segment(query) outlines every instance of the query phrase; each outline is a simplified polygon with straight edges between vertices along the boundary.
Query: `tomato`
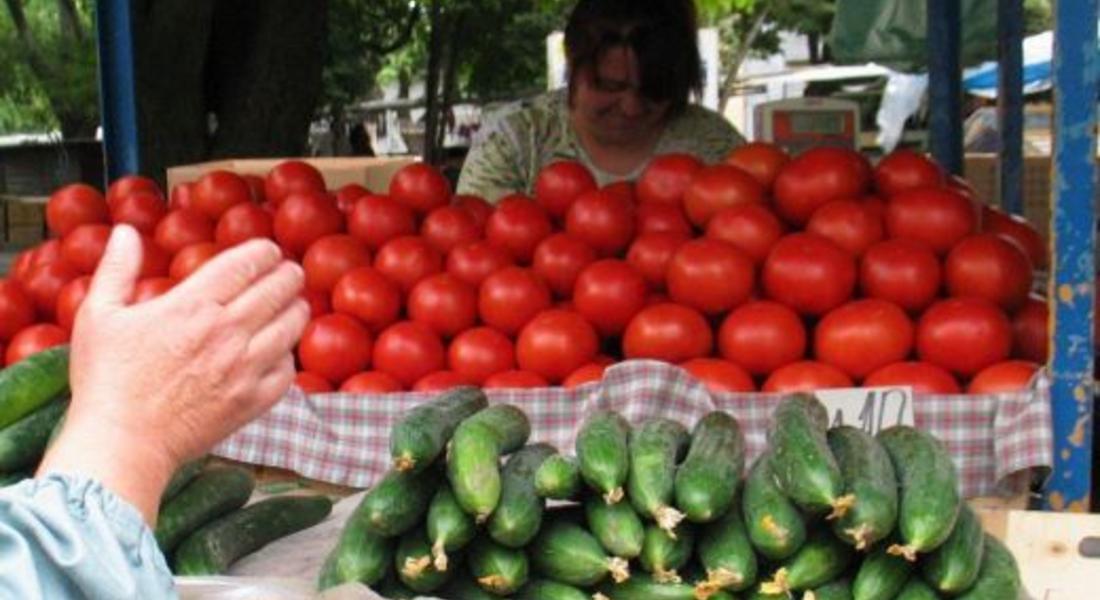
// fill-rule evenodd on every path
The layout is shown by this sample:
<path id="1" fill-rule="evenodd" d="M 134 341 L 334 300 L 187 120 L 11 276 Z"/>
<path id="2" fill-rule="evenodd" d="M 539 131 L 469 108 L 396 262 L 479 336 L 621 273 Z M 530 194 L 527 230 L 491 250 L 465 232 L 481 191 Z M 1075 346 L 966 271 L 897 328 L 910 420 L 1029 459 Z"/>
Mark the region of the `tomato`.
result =
<path id="1" fill-rule="evenodd" d="M 532 259 L 535 249 L 541 241 L 550 235 L 553 229 L 548 215 L 541 207 L 522 195 L 514 194 L 502 199 L 488 219 L 485 228 L 485 236 L 488 241 L 507 251 L 521 264 L 528 264 Z"/>
<path id="2" fill-rule="evenodd" d="M 437 392 L 444 391 L 469 384 L 470 383 L 459 375 L 451 371 L 438 371 L 424 376 L 413 385 L 412 391 L 417 392 Z"/>
<path id="3" fill-rule="evenodd" d="M 418 214 L 426 214 L 437 208 L 448 204 L 452 191 L 449 181 L 436 169 L 430 165 L 423 163 L 413 163 L 403 167 L 394 174 L 390 181 L 389 188 L 389 194 L 397 203 L 410 209 Z"/>
<path id="4" fill-rule="evenodd" d="M 697 158 L 691 154 L 673 153 L 655 157 L 646 166 L 637 181 L 636 194 L 639 202 L 643 204 L 666 204 L 677 207 L 681 206 L 684 194 L 696 174 L 705 165 Z"/>
<path id="5" fill-rule="evenodd" d="M 789 155 L 781 148 L 772 144 L 764 142 L 751 142 L 742 145 L 731 151 L 725 159 L 725 163 L 739 168 L 753 176 L 766 190 L 770 190 L 779 172 L 790 160 Z"/>
<path id="6" fill-rule="evenodd" d="M 219 220 L 216 227 L 214 240 L 223 249 L 237 245 L 250 239 L 259 238 L 266 238 L 270 239 L 274 237 L 272 216 L 264 209 L 255 204 L 247 203 L 234 206 L 225 212 Z"/>
<path id="7" fill-rule="evenodd" d="M 600 381 L 609 365 L 597 363 L 588 363 L 578 368 L 562 381 L 561 386 L 567 389 L 572 389 L 588 383 Z"/>
<path id="8" fill-rule="evenodd" d="M 688 218 L 696 227 L 705 228 L 710 219 L 722 209 L 746 203 L 759 203 L 765 201 L 765 189 L 752 175 L 734 166 L 721 163 L 706 167 L 696 173 L 685 193 L 683 205 Z"/>
<path id="9" fill-rule="evenodd" d="M 971 201 L 957 192 L 947 189 L 922 189 L 902 193 L 890 198 L 887 204 L 884 222 L 889 237 L 910 239 L 926 243 L 939 255 L 946 254 L 958 241 L 976 232 L 977 226 L 975 213 Z"/>
<path id="10" fill-rule="evenodd" d="M 1045 269 L 1049 262 L 1047 245 L 1041 234 L 1034 227 L 1021 217 L 1013 215 L 1006 215 L 987 205 L 983 205 L 983 218 L 982 231 L 1000 236 L 1018 245 L 1028 256 L 1034 266 L 1040 269 Z"/>
<path id="11" fill-rule="evenodd" d="M 544 239 L 535 250 L 532 263 L 532 270 L 545 281 L 553 293 L 562 298 L 567 298 L 572 296 L 577 278 L 584 269 L 596 260 L 596 252 L 581 240 L 567 233 L 558 233 Z"/>
<path id="12" fill-rule="evenodd" d="M 332 312 L 332 307 L 331 294 L 303 288 L 300 294 L 301 298 L 305 300 L 309 307 L 311 320 Z"/>
<path id="13" fill-rule="evenodd" d="M 455 248 L 447 255 L 446 270 L 468 284 L 478 286 L 491 274 L 507 266 L 513 265 L 513 259 L 507 252 L 489 242 L 483 241 L 476 241 Z"/>
<path id="14" fill-rule="evenodd" d="M 381 394 L 401 391 L 404 389 L 401 383 L 391 375 L 377 371 L 369 371 L 354 375 L 342 383 L 339 392 L 345 393 Z"/>
<path id="15" fill-rule="evenodd" d="M 52 347 L 68 343 L 68 333 L 59 326 L 48 323 L 42 323 L 29 326 L 19 331 L 10 341 L 5 352 L 5 365 L 9 366 L 29 356 Z"/>
<path id="16" fill-rule="evenodd" d="M 23 290 L 21 286 L 12 279 L 0 279 L 0 341 L 8 341 L 19 331 L 31 325 L 35 320 L 35 307 L 33 298 Z"/>
<path id="17" fill-rule="evenodd" d="M 301 263 L 305 273 L 305 286 L 309 289 L 327 293 L 331 292 L 343 275 L 356 268 L 371 265 L 371 253 L 362 242 L 353 236 L 340 234 L 323 237 L 312 243 L 307 250 Z"/>
<path id="18" fill-rule="evenodd" d="M 595 329 L 583 316 L 571 310 L 552 309 L 539 314 L 522 329 L 516 344 L 516 358 L 520 369 L 536 373 L 552 384 L 559 383 L 574 371 L 594 358 L 598 350 L 599 341 Z"/>
<path id="19" fill-rule="evenodd" d="M 747 303 L 737 308 L 726 317 L 718 331 L 718 342 L 719 352 L 722 357 L 757 375 L 765 375 L 783 366 L 797 361 L 805 357 L 807 342 L 806 328 L 798 315 L 791 309 L 779 303 L 762 300 Z"/>
<path id="20" fill-rule="evenodd" d="M 348 217 L 348 232 L 362 240 L 371 250 L 376 250 L 387 242 L 400 237 L 412 235 L 417 232 L 416 219 L 412 210 L 385 196 L 367 195 L 357 201 Z"/>
<path id="21" fill-rule="evenodd" d="M 764 382 L 761 391 L 768 393 L 777 393 L 810 392 L 820 389 L 843 388 L 853 387 L 854 383 L 844 372 L 830 365 L 813 361 L 801 361 L 786 365 L 774 371 Z"/>
<path id="22" fill-rule="evenodd" d="M 755 268 L 751 259 L 735 247 L 723 241 L 705 238 L 701 238 L 684 243 L 676 252 L 668 264 L 666 276 L 669 294 L 673 301 L 689 306 L 711 315 L 726 311 L 746 301 L 752 293 L 755 281 Z"/>
<path id="23" fill-rule="evenodd" d="M 167 277 L 153 277 L 139 280 L 136 284 L 130 298 L 131 304 L 138 304 L 158 297 L 169 291 L 176 284 L 173 280 Z"/>
<path id="24" fill-rule="evenodd" d="M 369 189 L 357 183 L 350 183 L 340 187 L 335 193 L 337 207 L 342 212 L 346 214 L 351 212 L 358 199 L 371 193 Z"/>
<path id="25" fill-rule="evenodd" d="M 266 201 L 265 194 L 265 178 L 256 174 L 240 174 L 249 187 L 251 199 L 253 203 L 261 204 Z"/>
<path id="26" fill-rule="evenodd" d="M 292 194 L 285 197 L 275 213 L 273 221 L 273 229 L 275 240 L 293 256 L 301 256 L 313 242 L 323 237 L 341 232 L 344 228 L 344 217 L 332 200 L 322 194 Z"/>
<path id="27" fill-rule="evenodd" d="M 334 391 L 332 384 L 322 377 L 314 373 L 304 371 L 296 373 L 294 383 L 303 393 L 308 394 L 330 393 Z"/>
<path id="28" fill-rule="evenodd" d="M 461 332 L 455 337 L 448 348 L 448 359 L 447 364 L 450 369 L 474 384 L 480 385 L 489 377 L 495 374 L 515 369 L 515 349 L 511 340 L 501 332 L 490 327 L 478 327 Z"/>
<path id="29" fill-rule="evenodd" d="M 332 295 L 332 308 L 337 312 L 353 316 L 357 318 L 373 331 L 377 332 L 395 322 L 401 313 L 401 291 L 398 285 L 371 267 L 358 267 L 344 274 L 334 288 Z"/>
<path id="30" fill-rule="evenodd" d="M 579 162 L 566 160 L 553 162 L 542 168 L 536 179 L 534 190 L 535 200 L 550 216 L 560 218 L 564 216 L 576 198 L 585 193 L 597 189 L 597 183 L 589 170 Z"/>
<path id="31" fill-rule="evenodd" d="M 927 188 L 940 188 L 946 186 L 946 177 L 942 168 L 930 159 L 909 149 L 898 149 L 885 156 L 874 169 L 874 178 L 877 191 L 887 197 L 916 189 Z"/>
<path id="32" fill-rule="evenodd" d="M 143 234 L 152 235 L 155 231 L 157 225 L 168 212 L 167 206 L 161 196 L 147 192 L 136 192 L 117 200 L 111 209 L 112 221 L 116 224 L 129 224 Z"/>
<path id="33" fill-rule="evenodd" d="M 154 237 L 157 245 L 167 252 L 174 255 L 185 247 L 198 243 L 214 241 L 214 225 L 203 213 L 189 209 L 177 209 L 168 213 L 156 227 Z"/>
<path id="34" fill-rule="evenodd" d="M 629 323 L 623 337 L 623 351 L 626 358 L 650 358 L 675 363 L 709 355 L 713 346 L 713 332 L 703 315 L 692 308 L 672 303 L 651 305 L 641 310 Z"/>
<path id="35" fill-rule="evenodd" d="M 48 319 L 52 319 L 55 313 L 55 308 L 58 296 L 61 290 L 66 284 L 82 275 L 80 271 L 63 260 L 58 260 L 32 269 L 23 285 L 24 289 L 34 302 L 37 312 Z"/>
<path id="36" fill-rule="evenodd" d="M 117 202 L 123 198 L 138 192 L 150 193 L 159 197 L 163 198 L 163 193 L 155 181 L 146 177 L 135 175 L 128 175 L 117 179 L 109 185 L 106 194 L 106 201 L 110 209 L 113 211 Z"/>
<path id="37" fill-rule="evenodd" d="M 850 200 L 836 200 L 823 205 L 814 212 L 806 227 L 807 232 L 814 233 L 831 241 L 854 256 L 859 257 L 871 245 L 883 239 L 884 229 L 881 218 L 875 215 L 872 209 L 862 202 Z"/>
<path id="38" fill-rule="evenodd" d="M 940 263 L 933 251 L 926 244 L 912 240 L 898 239 L 879 242 L 868 248 L 862 257 L 859 277 L 861 290 L 866 296 L 890 301 L 911 312 L 919 312 L 933 302 L 939 293 L 942 280 L 942 271 Z"/>
<path id="39" fill-rule="evenodd" d="M 628 246 L 634 235 L 635 219 L 632 205 L 627 200 L 600 190 L 594 190 L 581 195 L 571 205 L 566 216 L 565 230 L 594 249 L 599 256 L 616 256 Z"/>
<path id="40" fill-rule="evenodd" d="M 904 311 L 895 304 L 880 299 L 864 299 L 851 302 L 835 309 L 826 314 L 815 328 L 814 351 L 817 360 L 834 366 L 842 370 L 854 379 L 858 379 L 883 366 L 906 359 L 912 350 L 915 332 L 914 325 Z"/>
<path id="41" fill-rule="evenodd" d="M 168 274 L 174 281 L 182 281 L 196 271 L 205 263 L 218 254 L 219 250 L 216 244 L 209 242 L 204 242 L 184 248 L 173 257 L 170 264 Z"/>
<path id="42" fill-rule="evenodd" d="M 104 252 L 111 233 L 110 226 L 102 224 L 87 224 L 78 226 L 61 240 L 61 257 L 67 262 L 82 273 L 90 274 L 94 272 Z"/>
<path id="43" fill-rule="evenodd" d="M 1048 358 L 1049 336 L 1048 330 L 1049 316 L 1048 304 L 1044 298 L 1032 295 L 1028 298 L 1023 305 L 1014 315 L 1012 321 L 1014 342 L 1012 356 L 1039 363 L 1046 363 Z"/>
<path id="44" fill-rule="evenodd" d="M 195 182 L 184 182 L 175 185 L 172 189 L 168 205 L 168 210 L 187 209 L 195 209 L 194 194 Z M 158 195 L 159 191 L 153 193 Z"/>
<path id="45" fill-rule="evenodd" d="M 476 289 L 448 273 L 439 273 L 425 278 L 414 286 L 408 298 L 408 315 L 411 320 L 425 324 L 442 337 L 450 338 L 473 326 L 477 319 L 477 296 Z"/>
<path id="46" fill-rule="evenodd" d="M 476 241 L 481 237 L 481 231 L 470 211 L 454 206 L 443 206 L 430 212 L 422 223 L 420 232 L 427 242 L 442 253 L 446 253 L 457 246 Z"/>
<path id="47" fill-rule="evenodd" d="M 306 326 L 298 346 L 298 357 L 304 369 L 319 375 L 335 385 L 363 370 L 370 364 L 372 356 L 372 337 L 367 328 L 353 318 L 342 314 L 328 314 L 313 320 Z"/>
<path id="48" fill-rule="evenodd" d="M 817 235 L 808 233 L 798 233 L 785 236 L 773 247 L 764 264 L 762 282 L 768 297 L 783 303 L 802 314 L 821 315 L 847 301 L 852 295 L 856 281 L 856 263 L 851 255 L 831 242 Z"/>
<path id="49" fill-rule="evenodd" d="M 1011 242 L 992 234 L 978 234 L 961 240 L 949 253 L 944 263 L 944 278 L 949 295 L 960 297 L 977 297 L 989 300 L 999 305 L 1007 311 L 1012 311 L 1026 300 L 1032 286 L 1032 266 L 1025 252 Z"/>
<path id="50" fill-rule="evenodd" d="M 34 260 L 37 248 L 31 248 L 17 254 L 10 267 L 8 275 L 12 281 L 20 282 L 24 281 L 33 265 Z M 57 243 L 58 252 L 60 253 L 61 244 L 56 240 L 51 240 Z"/>
<path id="51" fill-rule="evenodd" d="M 626 260 L 645 280 L 652 290 L 661 290 L 665 289 L 667 268 L 675 254 L 686 242 L 687 238 L 681 234 L 666 232 L 660 232 L 640 235 L 634 241 L 628 250 Z M 648 206 L 664 206 L 654 204 Z"/>
<path id="52" fill-rule="evenodd" d="M 33 250 L 32 258 L 28 267 L 28 271 L 40 266 L 43 266 L 52 262 L 62 259 L 62 242 L 58 239 L 51 239 L 39 244 Z"/>
<path id="53" fill-rule="evenodd" d="M 54 192 L 46 203 L 45 216 L 48 230 L 58 237 L 63 237 L 80 225 L 89 224 L 106 224 L 111 221 L 107 203 L 99 191 L 85 184 L 76 183 L 65 186 Z"/>
<path id="54" fill-rule="evenodd" d="M 914 393 L 933 394 L 960 394 L 961 390 L 957 381 L 953 375 L 940 367 L 926 362 L 912 361 L 894 363 L 880 368 L 869 374 L 863 381 L 863 387 L 879 387 L 910 386 Z"/>
<path id="55" fill-rule="evenodd" d="M 471 215 L 479 231 L 483 231 L 489 217 L 493 211 L 493 207 L 485 200 L 477 196 L 469 195 L 454 195 L 452 198 L 452 205 L 462 209 Z"/>
<path id="56" fill-rule="evenodd" d="M 142 262 L 139 274 L 139 277 L 144 278 L 167 276 L 169 273 L 172 256 L 164 250 L 151 238 L 147 236 L 142 236 Z"/>
<path id="57" fill-rule="evenodd" d="M 731 392 L 750 392 L 756 389 L 755 383 L 750 375 L 741 367 L 726 360 L 710 358 L 696 358 L 680 364 L 682 368 L 705 385 L 710 392 L 726 393 Z"/>
<path id="58" fill-rule="evenodd" d="M 422 238 L 413 236 L 408 236 L 394 239 L 388 242 L 378 250 L 373 265 L 376 270 L 398 284 L 402 292 L 408 293 L 421 280 L 428 276 L 442 271 L 443 257 Z"/>
<path id="59" fill-rule="evenodd" d="M 927 309 L 918 323 L 916 345 L 920 359 L 937 365 L 962 376 L 971 376 L 988 366 L 1008 358 L 1012 344 L 1012 330 L 1009 320 L 998 306 L 986 300 L 978 298 L 953 298 L 937 302 Z"/>
<path id="60" fill-rule="evenodd" d="M 967 388 L 967 394 L 993 394 L 1019 392 L 1029 389 L 1032 380 L 1039 368 L 1038 364 L 1028 361 L 1013 360 L 994 364 L 980 371 L 970 382 Z"/>
<path id="61" fill-rule="evenodd" d="M 323 194 L 326 190 L 326 185 L 323 177 L 319 170 L 305 162 L 298 160 L 288 160 L 278 164 L 267 173 L 264 183 L 264 199 L 277 205 L 291 194 Z"/>
<path id="62" fill-rule="evenodd" d="M 599 189 L 604 192 L 617 197 L 630 204 L 634 204 L 636 200 L 634 188 L 634 184 L 629 181 L 622 180 L 608 184 Z"/>
<path id="63" fill-rule="evenodd" d="M 608 336 L 618 335 L 623 331 L 634 316 L 645 306 L 648 288 L 645 278 L 625 261 L 610 259 L 606 259 L 589 264 L 578 276 L 573 292 L 573 303 L 578 313 L 594 325 L 601 335 Z"/>
<path id="64" fill-rule="evenodd" d="M 375 369 L 391 375 L 405 386 L 410 387 L 427 374 L 442 370 L 445 364 L 445 349 L 438 335 L 425 325 L 408 321 L 403 321 L 392 325 L 383 331 L 376 340 L 374 351 L 374 361 Z"/>
<path id="65" fill-rule="evenodd" d="M 548 287 L 533 271 L 517 267 L 507 267 L 488 276 L 483 282 L 479 291 L 479 314 L 484 322 L 508 334 L 517 334 L 533 317 L 551 306 L 551 295 Z"/>
<path id="66" fill-rule="evenodd" d="M 786 164 L 775 179 L 773 191 L 779 215 L 792 224 L 801 226 L 807 222 L 817 208 L 833 200 L 861 197 L 868 187 L 871 179 L 871 170 L 865 158 L 852 150 L 832 147 L 821 147 L 806 151 Z"/>
<path id="67" fill-rule="evenodd" d="M 727 242 L 745 253 L 757 264 L 763 263 L 772 247 L 783 236 L 785 229 L 781 221 L 763 203 L 746 203 L 723 209 L 714 215 L 708 223 L 706 230 L 706 237 Z"/>
<path id="68" fill-rule="evenodd" d="M 214 170 L 204 174 L 196 183 L 194 191 L 195 208 L 212 220 L 216 222 L 228 209 L 237 204 L 252 202 L 252 194 L 251 189 L 246 181 L 235 173 L 223 170 Z"/>
<path id="69" fill-rule="evenodd" d="M 680 205 L 650 202 L 637 206 L 635 211 L 636 221 L 635 232 L 639 236 L 649 233 L 674 233 L 686 237 L 692 236 L 693 230 Z"/>
<path id="70" fill-rule="evenodd" d="M 543 378 L 537 374 L 528 371 L 516 370 L 511 370 L 492 375 L 486 379 L 482 387 L 485 389 L 530 389 L 548 387 L 549 383 Z"/>

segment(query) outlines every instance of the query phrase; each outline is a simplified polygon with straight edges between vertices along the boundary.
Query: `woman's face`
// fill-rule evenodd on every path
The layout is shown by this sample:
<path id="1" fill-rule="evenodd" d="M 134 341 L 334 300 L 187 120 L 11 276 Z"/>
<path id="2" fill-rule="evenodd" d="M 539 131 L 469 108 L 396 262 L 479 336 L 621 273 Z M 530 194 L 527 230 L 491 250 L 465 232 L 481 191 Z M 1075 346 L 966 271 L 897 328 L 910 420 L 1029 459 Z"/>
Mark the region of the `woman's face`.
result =
<path id="1" fill-rule="evenodd" d="M 582 68 L 577 74 L 572 95 L 571 110 L 575 123 L 602 144 L 626 145 L 651 141 L 653 135 L 662 125 L 671 103 L 667 101 L 658 102 L 645 98 L 639 91 L 641 82 L 636 57 L 630 48 L 619 46 L 606 51 L 594 67 Z"/>

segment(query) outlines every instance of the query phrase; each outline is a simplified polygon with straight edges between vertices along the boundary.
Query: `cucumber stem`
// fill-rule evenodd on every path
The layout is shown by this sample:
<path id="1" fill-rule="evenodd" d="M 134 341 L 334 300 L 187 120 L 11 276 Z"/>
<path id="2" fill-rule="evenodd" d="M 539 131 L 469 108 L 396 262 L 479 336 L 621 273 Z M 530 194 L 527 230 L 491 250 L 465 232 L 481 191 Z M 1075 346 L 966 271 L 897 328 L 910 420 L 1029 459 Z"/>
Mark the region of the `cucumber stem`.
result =
<path id="1" fill-rule="evenodd" d="M 790 594 L 789 571 L 784 567 L 777 570 L 772 581 L 761 583 L 760 591 L 767 595 L 771 595 Z"/>
<path id="2" fill-rule="evenodd" d="M 909 562 L 916 562 L 918 549 L 911 545 L 892 544 L 887 550 L 888 554 L 895 556 L 902 556 Z"/>
<path id="3" fill-rule="evenodd" d="M 603 495 L 606 505 L 611 505 L 616 504 L 622 500 L 625 494 L 623 487 L 620 486 Z"/>
<path id="4" fill-rule="evenodd" d="M 412 470 L 416 465 L 416 460 L 406 453 L 399 457 L 395 458 L 394 463 L 394 467 L 397 471 L 404 472 Z"/>
<path id="5" fill-rule="evenodd" d="M 445 549 L 444 541 L 442 538 L 433 543 L 432 549 L 433 563 L 436 570 L 442 573 L 448 571 L 449 561 Z"/>
<path id="6" fill-rule="evenodd" d="M 608 571 L 611 575 L 614 582 L 617 583 L 621 583 L 626 581 L 630 578 L 629 563 L 628 561 L 620 557 L 612 557 L 608 560 L 607 567 Z"/>
<path id="7" fill-rule="evenodd" d="M 734 585 L 738 585 L 744 582 L 744 578 L 742 574 L 735 572 L 721 566 L 720 568 L 712 570 L 708 569 L 707 574 L 708 579 L 704 583 L 710 586 L 714 586 L 715 591 Z"/>
<path id="8" fill-rule="evenodd" d="M 764 529 L 773 537 L 786 543 L 790 533 L 787 529 L 779 525 L 775 520 L 773 514 L 767 514 L 761 519 L 760 526 Z"/>
<path id="9" fill-rule="evenodd" d="M 609 598 L 605 595 L 601 593 L 598 592 L 594 594 L 593 593 L 592 600 L 612 600 Z"/>
<path id="10" fill-rule="evenodd" d="M 850 537 L 855 541 L 855 550 L 860 551 L 866 550 L 870 546 L 873 530 L 867 523 L 862 523 L 856 527 L 845 529 L 844 533 Z"/>
<path id="11" fill-rule="evenodd" d="M 809 590 L 804 593 L 802 600 L 816 600 L 816 594 L 811 590 Z"/>
<path id="12" fill-rule="evenodd" d="M 826 518 L 826 520 L 833 520 L 841 518 L 851 509 L 856 506 L 857 500 L 856 496 L 852 494 L 847 494 L 836 499 L 830 504 L 833 510 Z"/>
<path id="13" fill-rule="evenodd" d="M 509 590 L 508 582 L 502 575 L 494 574 L 478 578 L 477 581 L 480 585 L 490 591 L 503 594 Z"/>
<path id="14" fill-rule="evenodd" d="M 661 505 L 654 512 L 654 517 L 656 522 L 660 528 L 667 532 L 672 539 L 677 539 L 674 530 L 685 518 L 685 514 L 667 505 Z"/>
<path id="15" fill-rule="evenodd" d="M 411 557 L 407 557 L 401 571 L 403 575 L 409 578 L 415 579 L 421 576 L 427 568 L 431 566 L 432 562 L 430 557 L 426 555 L 418 558 Z"/>
<path id="16" fill-rule="evenodd" d="M 662 568 L 655 568 L 654 573 L 653 580 L 658 583 L 681 583 L 682 579 L 676 569 L 669 570 L 665 570 Z"/>

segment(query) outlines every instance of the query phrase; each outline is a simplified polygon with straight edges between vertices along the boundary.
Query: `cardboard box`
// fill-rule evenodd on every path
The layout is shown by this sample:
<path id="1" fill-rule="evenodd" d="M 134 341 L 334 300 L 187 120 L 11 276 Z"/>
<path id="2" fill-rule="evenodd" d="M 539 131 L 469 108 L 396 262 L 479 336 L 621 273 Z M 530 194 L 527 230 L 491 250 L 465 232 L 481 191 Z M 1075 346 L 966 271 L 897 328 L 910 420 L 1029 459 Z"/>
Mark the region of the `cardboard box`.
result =
<path id="1" fill-rule="evenodd" d="M 1051 157 L 1047 155 L 1025 155 L 1024 164 L 1023 217 L 1036 228 L 1044 238 L 1049 236 L 1051 191 Z M 964 166 L 964 176 L 974 189 L 979 200 L 996 207 L 1003 208 L 1003 199 L 1000 188 L 1000 160 L 998 154 L 966 154 Z"/>
<path id="2" fill-rule="evenodd" d="M 411 156 L 397 157 L 326 157 L 301 159 L 317 168 L 322 174 L 330 191 L 348 184 L 355 183 L 362 185 L 375 192 L 383 192 L 387 189 L 392 176 L 402 167 L 419 159 Z M 178 183 L 195 181 L 207 172 L 219 169 L 229 170 L 241 174 L 253 174 L 263 176 L 278 163 L 289 159 L 279 158 L 262 158 L 260 159 L 229 159 L 177 166 L 168 169 L 166 178 L 169 191 Z"/>
<path id="3" fill-rule="evenodd" d="M 1020 567 L 1026 597 L 1041 600 L 1080 600 L 1100 598 L 1100 515 L 1093 514 L 1028 511 L 1010 511 L 1007 516 L 1007 525 L 1004 541 L 1013 553 Z"/>
<path id="4" fill-rule="evenodd" d="M 0 222 L 0 234 L 5 245 L 18 248 L 36 244 L 46 239 L 47 233 L 45 214 L 45 206 L 48 198 L 36 196 L 5 196 L 0 198 L 1 207 L 4 215 Z"/>

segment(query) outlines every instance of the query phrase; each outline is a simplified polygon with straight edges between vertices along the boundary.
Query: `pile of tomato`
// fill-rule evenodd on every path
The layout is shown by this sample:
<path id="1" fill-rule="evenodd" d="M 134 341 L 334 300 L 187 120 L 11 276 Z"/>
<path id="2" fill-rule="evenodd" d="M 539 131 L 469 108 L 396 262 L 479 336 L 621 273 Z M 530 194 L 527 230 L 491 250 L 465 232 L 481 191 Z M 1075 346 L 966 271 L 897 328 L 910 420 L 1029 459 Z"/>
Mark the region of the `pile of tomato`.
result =
<path id="1" fill-rule="evenodd" d="M 600 378 L 606 366 L 625 359 L 650 358 L 680 365 L 718 391 L 769 391 L 900 384 L 935 393 L 1003 391 L 1023 387 L 1047 355 L 1047 304 L 1031 293 L 1034 270 L 1047 266 L 1042 238 L 1027 223 L 981 205 L 969 187 L 923 156 L 906 150 L 888 155 L 874 166 L 857 152 L 821 147 L 792 158 L 774 146 L 756 143 L 737 148 L 723 163 L 707 165 L 683 153 L 656 157 L 634 183 L 620 182 L 601 188 L 580 163 L 553 162 L 540 173 L 532 196 L 512 194 L 492 205 L 477 197 L 453 195 L 446 178 L 420 162 L 402 168 L 384 191 L 350 185 L 327 191 L 322 174 L 304 161 L 283 161 L 263 177 L 219 170 L 175 187 L 167 200 L 152 180 L 134 176 L 118 179 L 104 194 L 83 184 L 56 190 L 45 208 L 52 239 L 19 255 L 7 279 L 0 281 L 0 351 L 7 365 L 47 346 L 65 342 L 114 223 L 130 223 L 145 236 L 142 272 L 133 302 L 156 298 L 221 251 L 250 238 L 273 238 L 304 270 L 312 319 L 298 346 L 299 385 L 308 391 L 384 392 L 443 389 L 464 383 L 492 387 L 573 386 Z"/>

